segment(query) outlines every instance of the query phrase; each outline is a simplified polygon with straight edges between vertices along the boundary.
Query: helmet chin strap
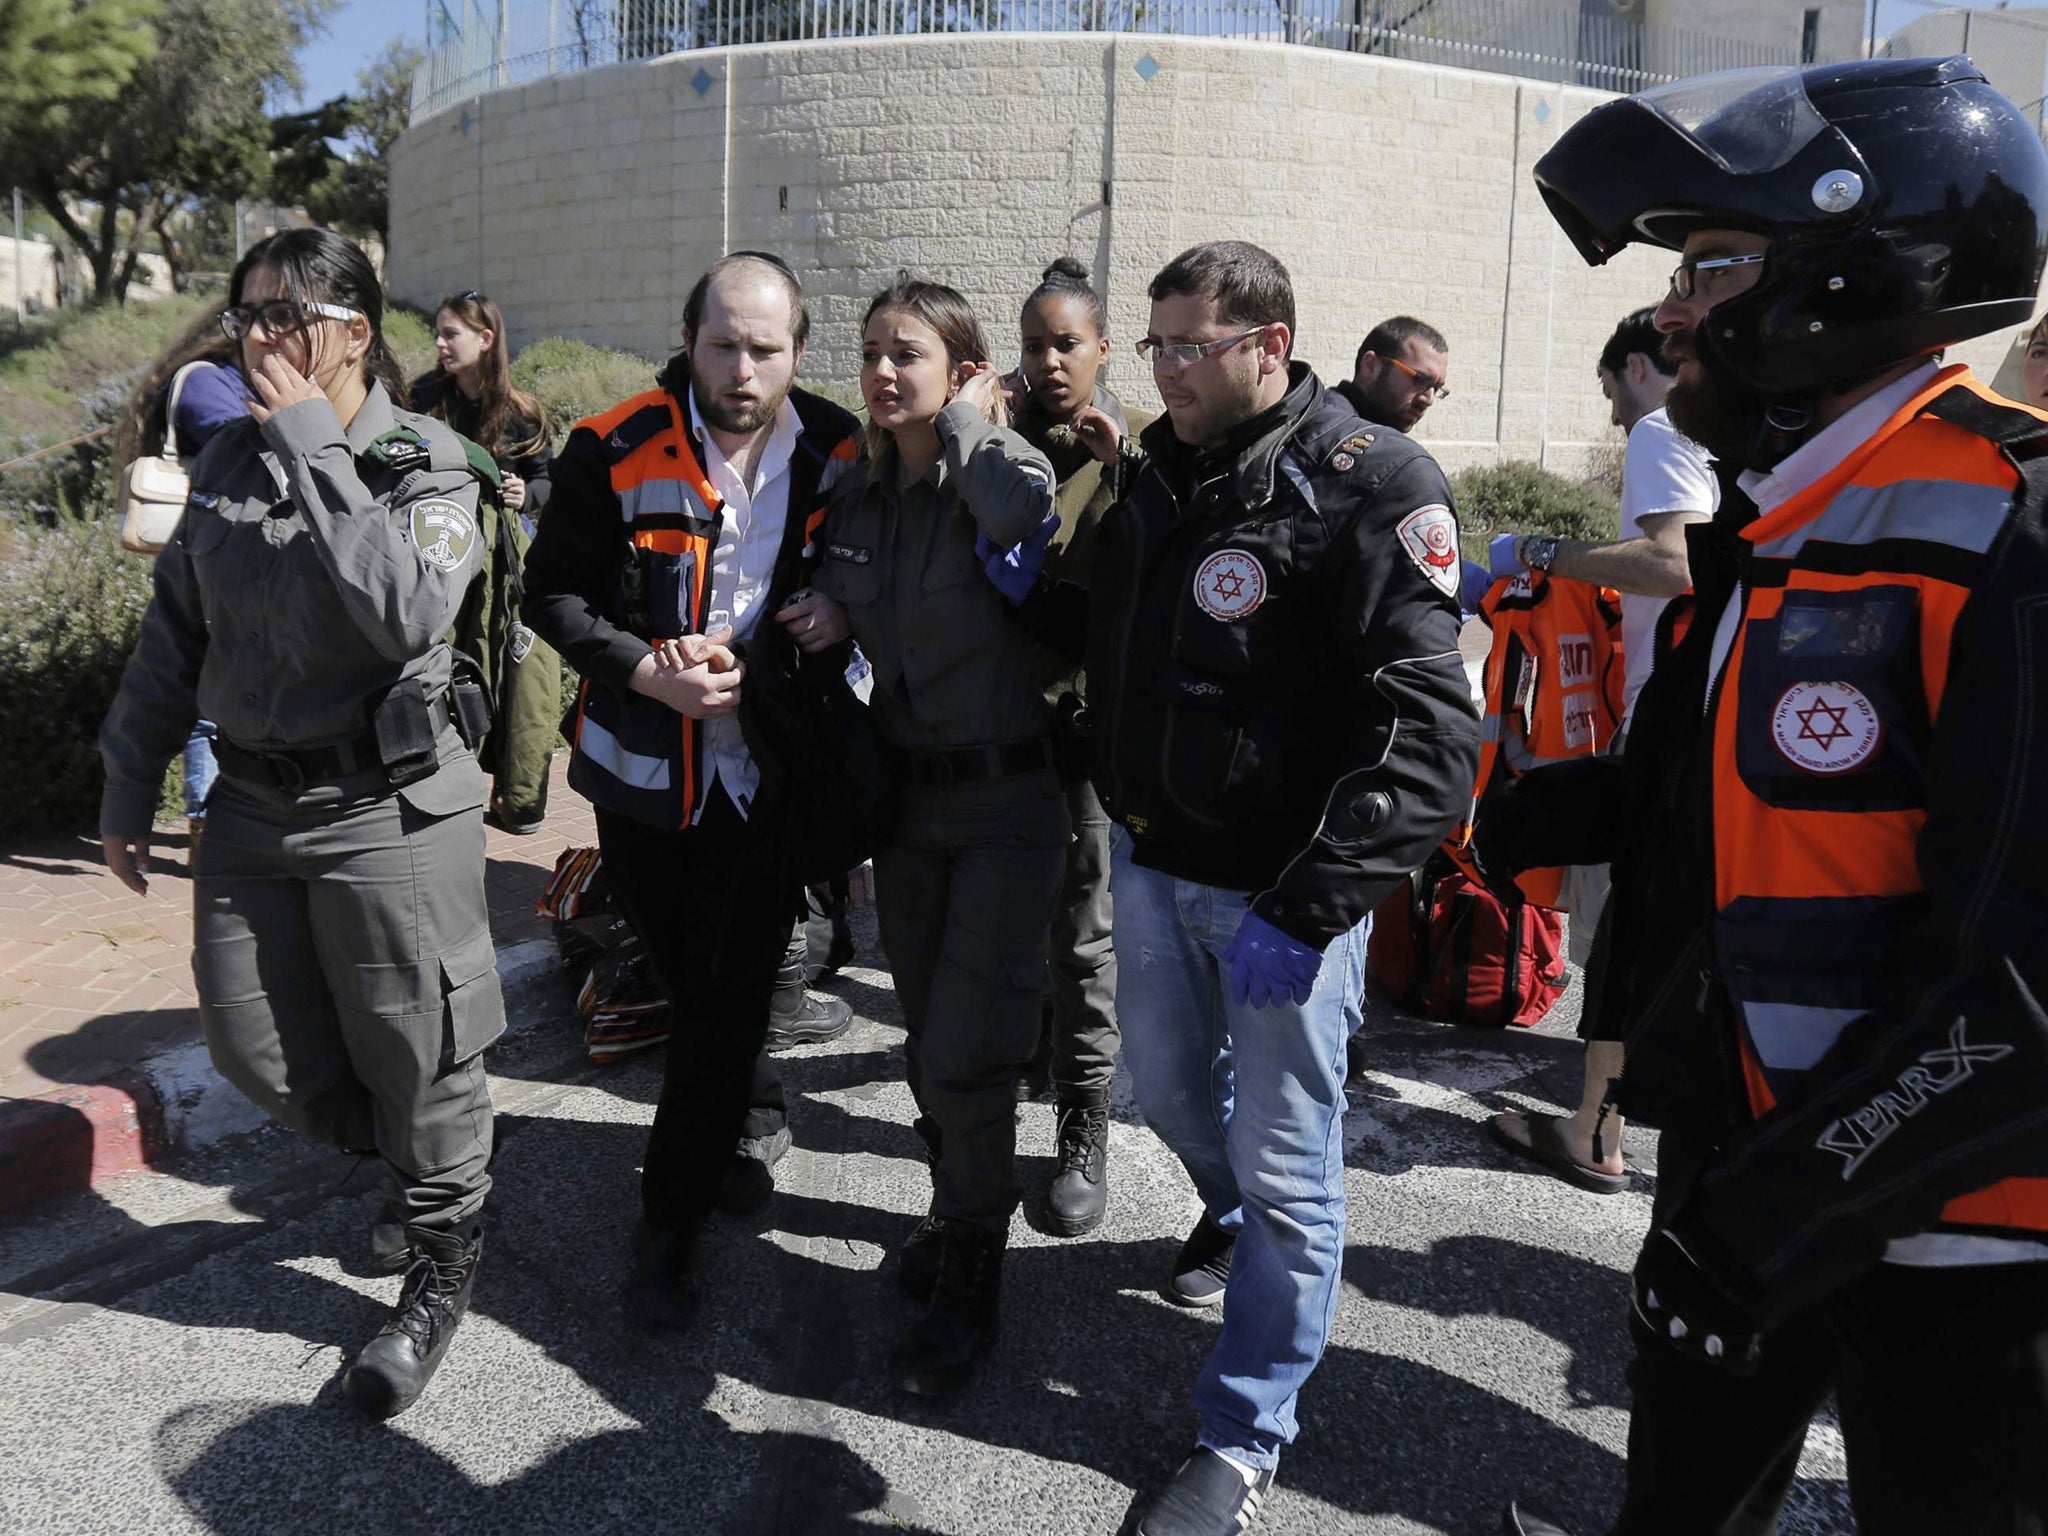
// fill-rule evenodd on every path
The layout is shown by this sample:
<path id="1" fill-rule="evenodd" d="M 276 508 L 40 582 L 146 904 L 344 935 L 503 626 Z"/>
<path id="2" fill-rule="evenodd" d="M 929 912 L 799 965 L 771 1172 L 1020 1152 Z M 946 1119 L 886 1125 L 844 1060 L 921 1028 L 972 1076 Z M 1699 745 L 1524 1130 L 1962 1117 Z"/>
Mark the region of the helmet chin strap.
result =
<path id="1" fill-rule="evenodd" d="M 1817 396 L 1807 395 L 1764 399 L 1757 401 L 1748 447 L 1743 456 L 1743 468 L 1762 473 L 1769 472 L 1811 437 L 1815 430 Z"/>

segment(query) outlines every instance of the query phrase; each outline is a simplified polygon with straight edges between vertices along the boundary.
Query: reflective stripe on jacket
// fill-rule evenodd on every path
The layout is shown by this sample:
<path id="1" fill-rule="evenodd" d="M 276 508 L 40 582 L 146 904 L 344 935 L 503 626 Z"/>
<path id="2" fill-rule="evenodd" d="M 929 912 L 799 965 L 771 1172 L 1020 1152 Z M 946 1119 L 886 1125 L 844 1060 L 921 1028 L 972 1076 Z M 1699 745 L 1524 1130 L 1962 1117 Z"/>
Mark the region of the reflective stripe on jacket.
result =
<path id="1" fill-rule="evenodd" d="M 1625 674 L 1619 593 L 1586 582 L 1530 571 L 1496 581 L 1482 600 L 1480 612 L 1493 631 L 1484 677 L 1485 702 L 1475 800 L 1536 767 L 1610 750 L 1623 718 Z M 1563 869 L 1555 866 L 1524 871 L 1516 880 L 1529 901 L 1548 908 L 1560 907 Z"/>
<path id="2" fill-rule="evenodd" d="M 1927 904 L 1917 851 L 1927 814 L 1926 762 L 1950 673 L 1951 633 L 2013 508 L 2017 470 L 1994 442 L 1925 411 L 1941 395 L 1960 388 L 2011 412 L 2014 408 L 1951 367 L 1831 474 L 1739 532 L 1750 545 L 1739 624 L 1718 687 L 1713 728 L 1714 961 L 1735 1007 L 1741 1068 L 1752 1114 L 1760 1116 L 1794 1095 L 1846 1027 L 1880 1005 Z M 1949 1202 L 1943 1225 L 2048 1231 L 2048 1179 L 2021 1177 Z"/>
<path id="3" fill-rule="evenodd" d="M 711 594 L 713 554 L 721 531 L 723 504 L 702 466 L 678 391 L 688 387 L 685 375 L 579 423 L 572 434 L 550 522 L 594 515 L 598 508 L 582 506 L 578 466 L 594 452 L 602 460 L 624 541 L 609 592 L 582 592 L 609 627 L 650 645 L 703 631 Z M 696 722 L 587 667 L 567 729 L 573 748 L 568 782 L 594 803 L 652 826 L 682 829 L 690 824 L 703 776 L 702 745 Z M 832 489 L 856 461 L 852 419 L 832 404 L 797 391 L 790 396 L 804 427 L 793 462 L 788 514 L 768 600 L 771 613 L 798 584 L 793 558 L 805 563 Z M 536 628 L 548 635 L 548 619 L 528 606 Z M 529 577 L 548 566 L 544 557 L 529 564 Z M 543 524 L 543 539 L 558 530 Z"/>

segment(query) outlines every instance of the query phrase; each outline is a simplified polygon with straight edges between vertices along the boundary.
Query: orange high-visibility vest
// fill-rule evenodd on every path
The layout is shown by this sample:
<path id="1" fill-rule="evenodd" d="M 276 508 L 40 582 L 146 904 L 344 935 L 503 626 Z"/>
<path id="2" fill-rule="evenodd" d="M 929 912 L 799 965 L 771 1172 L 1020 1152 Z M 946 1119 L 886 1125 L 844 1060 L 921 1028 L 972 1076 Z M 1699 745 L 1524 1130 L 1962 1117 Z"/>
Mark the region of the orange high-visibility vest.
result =
<path id="1" fill-rule="evenodd" d="M 1621 726 L 1625 678 L 1619 593 L 1584 582 L 1531 571 L 1497 580 L 1482 600 L 1480 611 L 1494 632 L 1484 674 L 1485 711 L 1475 799 L 1536 767 L 1608 750 Z M 1563 870 L 1551 868 L 1526 871 L 1516 878 L 1528 900 L 1542 907 L 1559 908 Z"/>
<path id="2" fill-rule="evenodd" d="M 682 408 L 667 390 L 656 388 L 577 424 L 594 433 L 610 454 L 610 481 L 632 551 L 624 575 L 650 643 L 702 632 L 711 595 L 713 556 L 722 520 L 722 501 L 699 462 Z M 702 741 L 697 722 L 637 693 L 619 694 L 586 678 L 579 690 L 571 734 L 570 785 L 595 803 L 660 828 L 687 828 L 694 812 L 702 770 Z M 789 507 L 790 518 L 803 517 L 806 546 L 820 525 L 832 488 L 855 464 L 857 445 L 851 436 L 831 446 L 811 508 Z"/>
<path id="3" fill-rule="evenodd" d="M 1740 1052 L 1751 1111 L 1760 1116 L 1791 1093 L 1847 1027 L 1881 1001 L 1925 900 L 1915 849 L 1926 819 L 1924 767 L 1929 736 L 1939 727 L 1953 627 L 2013 506 L 2018 471 L 1996 445 L 1966 428 L 1923 412 L 1939 395 L 1961 388 L 2010 413 L 2024 408 L 1996 397 L 1958 366 L 1947 368 L 1829 475 L 1741 531 L 1754 548 L 1736 633 L 1718 685 L 1713 747 L 1716 959 L 1737 1008 Z M 1949 1203 L 1943 1226 L 2048 1231 L 2048 1178 L 2014 1178 Z"/>

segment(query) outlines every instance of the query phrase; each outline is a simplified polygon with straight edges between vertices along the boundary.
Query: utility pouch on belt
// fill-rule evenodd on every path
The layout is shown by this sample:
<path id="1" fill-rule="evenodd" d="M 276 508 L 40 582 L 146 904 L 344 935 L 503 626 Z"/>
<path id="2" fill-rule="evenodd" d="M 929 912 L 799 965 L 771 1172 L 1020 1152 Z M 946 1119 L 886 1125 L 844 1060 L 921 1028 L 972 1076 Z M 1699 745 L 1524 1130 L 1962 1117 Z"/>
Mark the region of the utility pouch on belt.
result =
<path id="1" fill-rule="evenodd" d="M 380 762 L 393 786 L 402 786 L 431 774 L 437 766 L 435 742 L 438 733 L 434 711 L 428 703 L 424 683 L 417 677 L 404 679 L 390 688 L 372 712 L 372 725 Z"/>
<path id="2" fill-rule="evenodd" d="M 480 663 L 465 652 L 451 648 L 452 665 L 450 691 L 454 723 L 465 745 L 473 752 L 477 751 L 494 723 L 494 708 L 488 683 Z"/>

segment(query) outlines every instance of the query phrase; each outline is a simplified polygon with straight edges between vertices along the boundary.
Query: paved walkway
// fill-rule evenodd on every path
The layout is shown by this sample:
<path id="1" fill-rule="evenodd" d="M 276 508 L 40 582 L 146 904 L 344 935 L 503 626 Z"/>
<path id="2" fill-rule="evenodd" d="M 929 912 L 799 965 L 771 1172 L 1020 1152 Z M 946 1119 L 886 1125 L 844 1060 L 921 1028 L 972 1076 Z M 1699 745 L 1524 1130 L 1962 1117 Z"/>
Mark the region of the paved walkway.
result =
<path id="1" fill-rule="evenodd" d="M 121 1071 L 200 1037 L 190 967 L 191 937 L 190 844 L 181 822 L 159 826 L 150 892 L 136 897 L 106 873 L 98 845 L 84 836 L 56 838 L 0 852 L 0 1099 L 35 1097 L 65 1086 L 107 1082 Z M 545 934 L 546 924 L 532 913 L 533 904 L 562 847 L 596 841 L 590 806 L 565 785 L 566 752 L 556 756 L 549 817 L 541 832 L 525 837 L 489 832 L 487 886 L 494 938 L 500 948 Z"/>

